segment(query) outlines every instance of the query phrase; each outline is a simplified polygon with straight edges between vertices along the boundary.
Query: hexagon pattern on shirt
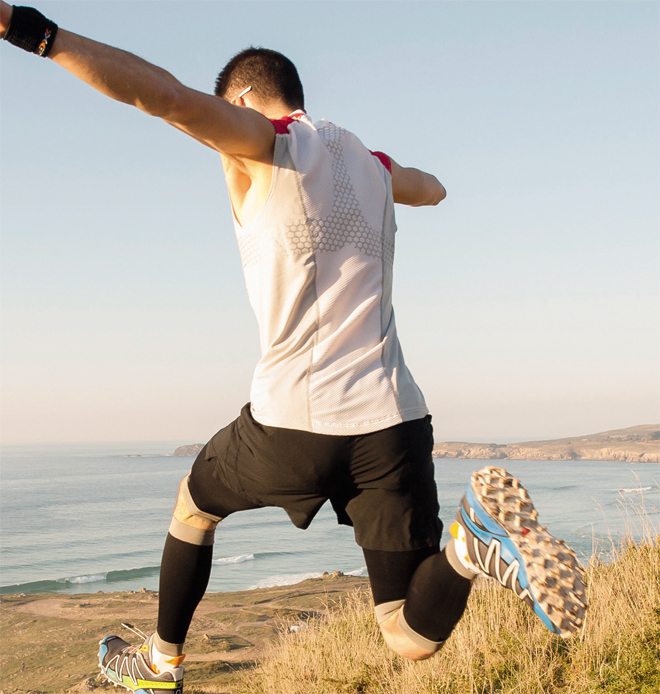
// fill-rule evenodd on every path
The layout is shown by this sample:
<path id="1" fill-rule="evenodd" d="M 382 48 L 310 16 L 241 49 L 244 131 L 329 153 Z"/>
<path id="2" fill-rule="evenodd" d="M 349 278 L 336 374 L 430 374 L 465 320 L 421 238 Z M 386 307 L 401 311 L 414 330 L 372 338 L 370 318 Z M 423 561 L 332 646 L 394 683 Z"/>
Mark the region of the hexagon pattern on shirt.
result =
<path id="1" fill-rule="evenodd" d="M 291 224 L 273 238 L 255 229 L 248 233 L 238 235 L 243 264 L 248 265 L 258 261 L 261 252 L 272 252 L 276 249 L 287 254 L 302 255 L 318 252 L 336 252 L 351 243 L 361 254 L 376 257 L 384 257 L 387 263 L 392 263 L 394 254 L 394 238 L 383 238 L 383 230 L 372 227 L 364 218 L 344 160 L 342 140 L 344 130 L 328 122 L 318 132 L 331 156 L 333 187 L 333 204 L 331 213 L 324 218 L 307 218 Z"/>

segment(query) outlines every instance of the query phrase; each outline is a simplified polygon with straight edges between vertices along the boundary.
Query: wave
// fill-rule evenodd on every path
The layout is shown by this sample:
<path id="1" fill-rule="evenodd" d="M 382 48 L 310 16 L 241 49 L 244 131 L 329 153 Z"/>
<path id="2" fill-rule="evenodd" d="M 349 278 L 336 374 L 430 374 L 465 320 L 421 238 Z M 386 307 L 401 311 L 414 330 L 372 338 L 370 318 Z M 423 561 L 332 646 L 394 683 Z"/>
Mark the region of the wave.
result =
<path id="1" fill-rule="evenodd" d="M 160 570 L 160 566 L 150 566 L 124 570 L 115 570 L 102 573 L 85 574 L 49 580 L 43 580 L 0 586 L 0 594 L 54 592 L 64 590 L 67 586 L 93 583 L 106 583 L 110 584 L 118 582 L 134 580 L 140 578 L 157 575 Z"/>
<path id="2" fill-rule="evenodd" d="M 266 558 L 291 556 L 295 556 L 302 553 L 295 551 L 266 551 L 264 552 L 249 553 L 226 557 L 222 557 L 212 560 L 213 565 L 221 565 L 234 564 Z"/>
<path id="3" fill-rule="evenodd" d="M 157 566 L 141 567 L 133 569 L 108 571 L 106 575 L 106 581 L 110 583 L 157 575 L 160 571 L 160 565 Z"/>
<path id="4" fill-rule="evenodd" d="M 644 486 L 646 487 L 625 488 L 621 488 L 617 490 L 620 494 L 637 493 L 641 493 L 652 490 L 654 488 L 651 486 Z"/>
<path id="5" fill-rule="evenodd" d="M 55 592 L 65 590 L 74 585 L 81 585 L 95 583 L 111 584 L 121 582 L 131 582 L 141 578 L 157 576 L 160 570 L 160 566 L 147 566 L 138 568 L 83 574 L 60 578 L 26 582 L 0 586 L 0 594 Z M 282 551 L 267 551 L 226 557 L 220 557 L 212 561 L 214 565 L 228 565 L 242 563 L 268 557 L 289 556 L 298 554 L 298 552 Z"/>
<path id="6" fill-rule="evenodd" d="M 84 575 L 60 579 L 57 581 L 58 583 L 81 584 L 87 583 L 102 582 L 106 581 L 107 574 L 93 574 L 89 575 Z"/>
<path id="7" fill-rule="evenodd" d="M 211 562 L 215 565 L 228 564 L 235 564 L 253 560 L 255 559 L 255 555 L 253 553 L 248 554 L 226 557 L 222 557 L 214 560 Z"/>
<path id="8" fill-rule="evenodd" d="M 289 574 L 275 575 L 262 579 L 248 589 L 249 590 L 253 590 L 276 587 L 282 586 L 293 585 L 312 578 L 319 578 L 324 574 L 321 572 L 307 572 L 309 573 Z"/>
<path id="9" fill-rule="evenodd" d="M 358 569 L 351 571 L 345 573 L 346 576 L 359 577 L 366 577 L 368 576 L 367 567 L 365 566 Z"/>
<path id="10" fill-rule="evenodd" d="M 324 572 L 306 572 L 308 573 L 288 574 L 283 574 L 270 576 L 259 581 L 247 590 L 253 590 L 293 585 L 309 579 L 324 577 Z M 368 575 L 366 566 L 358 569 L 342 573 L 346 576 L 357 577 L 364 577 Z"/>

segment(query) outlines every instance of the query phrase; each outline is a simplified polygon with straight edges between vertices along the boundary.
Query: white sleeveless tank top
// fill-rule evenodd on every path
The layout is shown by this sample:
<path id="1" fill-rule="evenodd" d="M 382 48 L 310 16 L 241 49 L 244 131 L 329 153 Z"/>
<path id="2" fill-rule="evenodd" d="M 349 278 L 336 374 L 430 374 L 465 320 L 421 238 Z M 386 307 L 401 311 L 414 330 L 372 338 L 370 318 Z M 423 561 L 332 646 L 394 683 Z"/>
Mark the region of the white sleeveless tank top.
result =
<path id="1" fill-rule="evenodd" d="M 337 435 L 363 434 L 383 429 L 400 422 L 420 418 L 428 412 L 423 396 L 406 367 L 397 336 L 391 299 L 395 225 L 391 180 L 385 155 L 375 156 L 353 134 L 327 121 L 312 122 L 301 110 L 273 123 L 276 133 L 271 187 L 263 208 L 245 228 L 234 220 L 249 299 L 259 326 L 261 357 L 255 369 L 251 390 L 251 407 L 254 418 L 264 425 Z"/>

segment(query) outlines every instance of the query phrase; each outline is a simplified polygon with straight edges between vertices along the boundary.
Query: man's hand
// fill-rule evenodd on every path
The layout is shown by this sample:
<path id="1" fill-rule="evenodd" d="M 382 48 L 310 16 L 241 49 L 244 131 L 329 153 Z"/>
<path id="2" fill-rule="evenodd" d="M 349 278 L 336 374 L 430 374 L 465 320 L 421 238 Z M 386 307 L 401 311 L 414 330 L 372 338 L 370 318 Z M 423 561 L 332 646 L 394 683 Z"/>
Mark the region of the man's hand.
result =
<path id="1" fill-rule="evenodd" d="M 11 20 L 12 10 L 13 10 L 12 6 L 3 0 L 0 0 L 0 38 L 4 38 L 4 36 L 9 26 Z"/>

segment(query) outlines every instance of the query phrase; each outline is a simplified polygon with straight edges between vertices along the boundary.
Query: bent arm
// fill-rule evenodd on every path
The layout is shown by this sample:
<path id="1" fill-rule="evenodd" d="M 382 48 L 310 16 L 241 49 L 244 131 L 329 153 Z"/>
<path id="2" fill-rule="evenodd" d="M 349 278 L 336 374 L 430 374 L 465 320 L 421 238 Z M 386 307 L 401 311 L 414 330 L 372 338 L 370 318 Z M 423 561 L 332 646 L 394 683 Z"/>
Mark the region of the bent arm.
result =
<path id="1" fill-rule="evenodd" d="M 391 160 L 392 183 L 394 202 L 412 206 L 438 205 L 446 196 L 446 191 L 443 185 L 433 175 L 412 167 L 403 167 Z"/>
<path id="2" fill-rule="evenodd" d="M 55 39 L 49 58 L 78 78 L 108 97 L 133 106 L 149 114 L 160 118 L 211 148 L 227 154 L 269 160 L 274 140 L 274 130 L 267 119 L 252 109 L 235 106 L 220 98 L 188 88 L 168 72 L 126 51 L 109 46 L 60 28 Z M 11 8 L 2 1 L 2 14 L 3 34 L 11 15 Z"/>

